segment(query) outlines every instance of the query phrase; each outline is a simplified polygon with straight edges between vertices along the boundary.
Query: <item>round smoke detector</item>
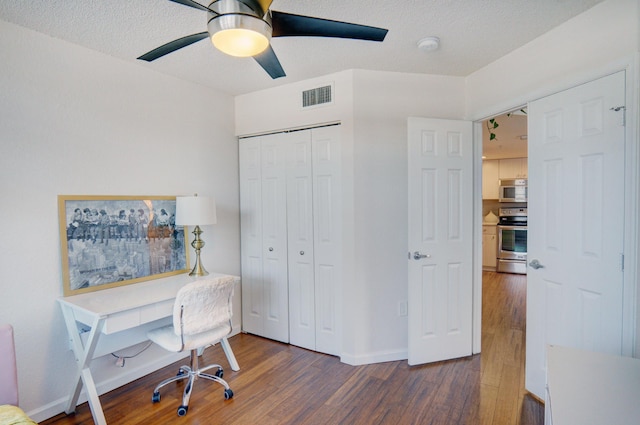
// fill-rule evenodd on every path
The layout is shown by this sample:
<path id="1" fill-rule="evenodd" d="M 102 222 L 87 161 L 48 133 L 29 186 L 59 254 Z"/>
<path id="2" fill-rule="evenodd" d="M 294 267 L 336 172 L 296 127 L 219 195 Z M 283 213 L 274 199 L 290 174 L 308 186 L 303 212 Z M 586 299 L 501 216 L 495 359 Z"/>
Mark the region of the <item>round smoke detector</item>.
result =
<path id="1" fill-rule="evenodd" d="M 440 41 L 438 37 L 427 37 L 422 39 L 417 43 L 417 44 L 420 50 L 427 51 L 433 51 L 438 49 Z"/>

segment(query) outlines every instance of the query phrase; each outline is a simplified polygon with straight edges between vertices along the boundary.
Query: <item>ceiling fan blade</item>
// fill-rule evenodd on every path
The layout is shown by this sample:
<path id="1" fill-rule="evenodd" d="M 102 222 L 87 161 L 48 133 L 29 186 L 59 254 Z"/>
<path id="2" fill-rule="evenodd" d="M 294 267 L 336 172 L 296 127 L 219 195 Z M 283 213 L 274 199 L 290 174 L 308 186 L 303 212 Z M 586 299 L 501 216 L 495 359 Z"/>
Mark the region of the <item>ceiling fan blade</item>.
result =
<path id="1" fill-rule="evenodd" d="M 177 3 L 204 11 L 210 12 L 212 11 L 208 8 L 194 1 L 190 0 L 169 0 L 176 3 Z"/>
<path id="2" fill-rule="evenodd" d="M 237 0 L 239 1 L 247 6 L 257 13 L 259 13 L 261 17 L 266 13 L 270 6 L 273 0 Z"/>
<path id="3" fill-rule="evenodd" d="M 172 41 L 155 49 L 154 49 L 143 55 L 137 58 L 143 60 L 150 62 L 172 52 L 180 49 L 208 37 L 208 32 L 202 32 L 195 34 L 189 35 Z"/>
<path id="4" fill-rule="evenodd" d="M 270 75 L 272 79 L 275 79 L 286 76 L 286 75 L 275 53 L 270 45 L 269 45 L 266 50 L 259 54 L 253 57 L 266 72 Z"/>
<path id="5" fill-rule="evenodd" d="M 373 41 L 383 41 L 388 31 L 387 29 L 325 19 L 292 14 L 282 12 L 272 11 L 273 37 L 298 36 L 308 36 L 331 37 L 357 39 Z"/>

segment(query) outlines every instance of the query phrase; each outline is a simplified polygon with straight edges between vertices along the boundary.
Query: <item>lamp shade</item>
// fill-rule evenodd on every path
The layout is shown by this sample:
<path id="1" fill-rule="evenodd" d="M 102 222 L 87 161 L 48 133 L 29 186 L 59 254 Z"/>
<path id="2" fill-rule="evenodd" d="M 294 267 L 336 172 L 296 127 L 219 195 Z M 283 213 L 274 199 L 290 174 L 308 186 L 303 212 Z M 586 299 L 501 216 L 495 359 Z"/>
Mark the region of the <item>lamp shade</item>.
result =
<path id="1" fill-rule="evenodd" d="M 194 196 L 176 197 L 176 212 L 175 219 L 177 225 L 191 225 L 189 226 L 215 224 L 217 221 L 215 199 L 211 197 L 201 196 Z"/>

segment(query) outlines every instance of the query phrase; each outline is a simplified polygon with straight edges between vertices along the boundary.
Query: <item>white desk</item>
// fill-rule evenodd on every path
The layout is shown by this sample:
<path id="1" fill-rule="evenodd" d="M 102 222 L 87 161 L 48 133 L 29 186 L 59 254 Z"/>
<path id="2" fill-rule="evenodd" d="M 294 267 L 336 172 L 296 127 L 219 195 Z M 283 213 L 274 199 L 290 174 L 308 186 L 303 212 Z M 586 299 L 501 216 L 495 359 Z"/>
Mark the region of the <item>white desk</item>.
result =
<path id="1" fill-rule="evenodd" d="M 586 351 L 557 346 L 549 346 L 547 353 L 547 391 L 545 407 L 545 425 L 601 425 L 605 424 L 626 425 L 636 425 L 640 423 L 640 359 Z"/>
<path id="2" fill-rule="evenodd" d="M 100 335 L 107 335 L 142 326 L 160 319 L 172 316 L 175 298 L 179 289 L 192 280 L 186 273 L 172 277 L 71 296 L 58 298 L 71 342 L 71 347 L 75 355 L 78 367 L 65 411 L 68 415 L 74 411 L 84 382 L 87 393 L 87 397 L 94 420 L 97 425 L 107 425 L 89 366 L 94 355 Z M 225 337 L 220 343 L 233 371 L 239 370 L 239 366 Z M 84 341 L 77 323 L 90 327 L 88 338 Z M 225 275 L 212 272 L 207 278 Z M 234 276 L 238 284 L 240 278 Z"/>

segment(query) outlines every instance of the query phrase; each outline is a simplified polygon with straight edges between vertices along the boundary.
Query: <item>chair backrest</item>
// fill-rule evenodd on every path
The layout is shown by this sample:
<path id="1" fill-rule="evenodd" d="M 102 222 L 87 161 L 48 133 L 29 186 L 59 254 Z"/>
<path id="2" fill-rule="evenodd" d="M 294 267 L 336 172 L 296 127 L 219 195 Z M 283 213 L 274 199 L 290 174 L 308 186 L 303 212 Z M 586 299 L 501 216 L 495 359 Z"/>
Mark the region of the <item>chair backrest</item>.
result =
<path id="1" fill-rule="evenodd" d="M 178 291 L 174 305 L 173 316 L 174 332 L 178 335 L 193 335 L 220 327 L 225 325 L 230 327 L 232 315 L 232 300 L 235 279 L 231 276 L 226 276 L 215 278 L 198 280 L 187 284 Z"/>
<path id="2" fill-rule="evenodd" d="M 0 324 L 0 405 L 8 404 L 18 406 L 18 387 L 16 361 L 13 331 L 12 326 L 8 324 Z"/>

